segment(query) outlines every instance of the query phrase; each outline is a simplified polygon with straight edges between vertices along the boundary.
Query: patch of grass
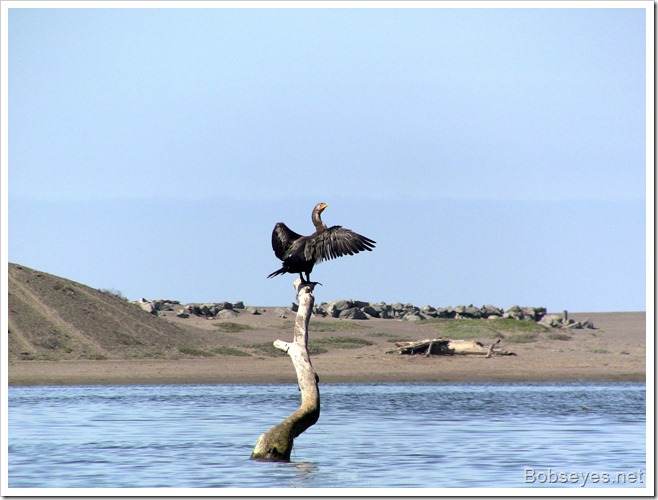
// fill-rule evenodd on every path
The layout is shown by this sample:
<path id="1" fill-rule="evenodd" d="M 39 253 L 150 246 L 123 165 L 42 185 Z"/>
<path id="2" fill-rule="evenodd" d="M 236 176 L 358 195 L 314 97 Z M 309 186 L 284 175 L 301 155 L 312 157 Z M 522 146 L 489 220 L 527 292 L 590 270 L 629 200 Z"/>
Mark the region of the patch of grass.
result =
<path id="1" fill-rule="evenodd" d="M 570 335 L 561 333 L 551 332 L 546 335 L 546 337 L 550 340 L 557 340 L 566 341 L 571 340 L 572 337 Z"/>
<path id="2" fill-rule="evenodd" d="M 225 347 L 221 346 L 223 347 L 219 347 L 211 349 L 210 352 L 218 355 L 237 356 L 251 356 L 251 354 L 242 350 L 236 348 L 230 347 Z"/>
<path id="3" fill-rule="evenodd" d="M 609 351 L 605 349 L 601 348 L 595 348 L 591 349 L 588 349 L 589 352 L 599 354 L 609 354 Z"/>
<path id="4" fill-rule="evenodd" d="M 518 333 L 506 336 L 504 340 L 508 343 L 529 343 L 537 341 L 538 337 L 536 333 L 527 332 L 525 333 Z"/>
<path id="5" fill-rule="evenodd" d="M 397 342 L 402 342 L 411 341 L 415 340 L 408 337 L 398 335 L 400 334 L 386 332 L 369 332 L 364 334 L 367 336 L 372 337 L 384 338 L 388 342 L 392 343 Z"/>
<path id="6" fill-rule="evenodd" d="M 366 329 L 370 327 L 357 323 L 350 320 L 346 320 L 344 321 L 311 321 L 309 325 L 309 332 L 324 332 L 347 331 L 352 331 Z M 292 330 L 294 327 L 294 321 L 286 320 L 274 327 L 287 330 Z"/>
<path id="7" fill-rule="evenodd" d="M 308 352 L 310 356 L 326 353 L 330 348 L 343 349 L 352 349 L 366 346 L 374 344 L 371 341 L 359 338 L 343 336 L 337 337 L 329 337 L 310 340 L 308 346 Z M 270 343 L 263 343 L 261 344 L 252 344 L 245 347 L 256 350 L 260 354 L 274 357 L 279 356 L 284 356 L 287 354 L 276 348 Z"/>
<path id="8" fill-rule="evenodd" d="M 389 338 L 396 337 L 396 335 L 392 333 L 386 332 L 368 332 L 364 335 L 371 337 L 380 337 Z"/>
<path id="9" fill-rule="evenodd" d="M 255 327 L 247 325 L 237 323 L 233 322 L 223 322 L 215 324 L 215 327 L 220 331 L 226 333 L 236 333 L 247 330 L 254 330 Z"/>
<path id="10" fill-rule="evenodd" d="M 452 339 L 494 338 L 498 331 L 493 328 L 487 321 L 475 319 L 471 320 L 437 319 L 435 328 L 439 336 Z"/>
<path id="11" fill-rule="evenodd" d="M 90 353 L 88 354 L 83 354 L 82 353 L 81 358 L 91 360 L 104 360 L 108 359 L 105 355 L 94 353 Z"/>
<path id="12" fill-rule="evenodd" d="M 312 343 L 308 345 L 308 354 L 312 356 L 322 354 L 328 352 L 328 351 L 329 350 L 324 347 L 316 345 Z"/>
<path id="13" fill-rule="evenodd" d="M 435 325 L 436 330 L 439 335 L 446 338 L 455 339 L 498 338 L 506 338 L 508 333 L 523 334 L 534 334 L 549 331 L 546 327 L 531 321 L 526 321 L 516 320 L 509 318 L 504 318 L 492 320 L 486 319 L 445 319 L 441 318 L 432 320 Z"/>
<path id="14" fill-rule="evenodd" d="M 541 324 L 531 321 L 517 320 L 510 318 L 502 318 L 491 320 L 486 319 L 479 321 L 488 322 L 492 328 L 499 332 L 514 332 L 537 333 L 547 332 L 549 328 Z"/>
<path id="15" fill-rule="evenodd" d="M 348 349 L 358 348 L 366 346 L 373 345 L 373 342 L 368 340 L 354 337 L 339 336 L 341 337 L 330 337 L 315 339 L 310 342 L 311 345 L 317 346 L 321 346 L 329 348 Z"/>
<path id="16" fill-rule="evenodd" d="M 206 351 L 199 349 L 182 347 L 184 348 L 179 348 L 179 352 L 182 354 L 193 356 L 207 357 L 211 357 L 214 355 L 212 352 Z"/>
<path id="17" fill-rule="evenodd" d="M 58 361 L 59 357 L 54 354 L 46 354 L 30 353 L 26 352 L 21 354 L 21 360 L 32 361 Z"/>
<path id="18" fill-rule="evenodd" d="M 343 321 L 319 322 L 310 322 L 309 331 L 316 332 L 353 331 L 367 329 L 371 327 L 355 322 L 356 320 L 347 320 Z"/>
<path id="19" fill-rule="evenodd" d="M 149 359 L 166 359 L 166 354 L 161 351 L 148 351 L 146 352 L 136 352 L 128 353 L 127 356 L 129 358 L 140 359 L 144 358 Z"/>
<path id="20" fill-rule="evenodd" d="M 290 320 L 284 320 L 275 325 L 273 325 L 274 328 L 278 328 L 284 330 L 290 330 L 294 328 L 294 321 Z"/>

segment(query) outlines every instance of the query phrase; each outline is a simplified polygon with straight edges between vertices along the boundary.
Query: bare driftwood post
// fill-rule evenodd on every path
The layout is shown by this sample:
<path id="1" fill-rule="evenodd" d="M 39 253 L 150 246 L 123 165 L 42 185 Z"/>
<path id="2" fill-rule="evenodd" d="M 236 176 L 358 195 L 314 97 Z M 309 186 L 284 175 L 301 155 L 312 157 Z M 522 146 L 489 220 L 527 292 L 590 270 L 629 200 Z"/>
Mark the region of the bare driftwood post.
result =
<path id="1" fill-rule="evenodd" d="M 280 423 L 271 428 L 258 439 L 250 458 L 271 461 L 290 461 L 291 453 L 294 439 L 318 421 L 320 413 L 320 399 L 318 385 L 318 377 L 312 366 L 307 350 L 308 334 L 308 326 L 314 303 L 313 289 L 314 283 L 305 283 L 298 279 L 294 282 L 299 306 L 295 322 L 293 342 L 289 343 L 279 340 L 274 341 L 274 346 L 288 353 L 296 371 L 301 398 L 301 407 Z"/>

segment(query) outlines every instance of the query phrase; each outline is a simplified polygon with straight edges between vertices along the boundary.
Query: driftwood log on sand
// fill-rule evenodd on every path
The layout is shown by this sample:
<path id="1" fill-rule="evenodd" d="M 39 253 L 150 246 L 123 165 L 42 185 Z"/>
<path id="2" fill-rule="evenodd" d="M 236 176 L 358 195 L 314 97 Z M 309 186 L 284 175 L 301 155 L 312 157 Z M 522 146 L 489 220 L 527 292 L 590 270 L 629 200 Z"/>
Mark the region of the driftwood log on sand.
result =
<path id="1" fill-rule="evenodd" d="M 395 342 L 397 348 L 386 353 L 394 353 L 410 355 L 419 354 L 423 354 L 427 356 L 434 355 L 452 355 L 456 354 L 467 355 L 483 355 L 488 358 L 494 356 L 516 355 L 515 353 L 498 349 L 500 339 L 488 346 L 486 346 L 480 342 L 472 340 L 435 338 L 437 339 L 426 339 L 417 341 Z"/>
<path id="2" fill-rule="evenodd" d="M 317 422 L 320 414 L 320 398 L 318 386 L 318 377 L 312 366 L 307 350 L 308 336 L 308 326 L 314 303 L 313 289 L 315 285 L 298 279 L 294 282 L 299 306 L 294 327 L 293 343 L 289 343 L 279 340 L 274 341 L 275 347 L 288 353 L 296 371 L 301 398 L 301 407 L 285 419 L 260 436 L 250 458 L 259 460 L 274 461 L 289 461 L 295 438 Z"/>

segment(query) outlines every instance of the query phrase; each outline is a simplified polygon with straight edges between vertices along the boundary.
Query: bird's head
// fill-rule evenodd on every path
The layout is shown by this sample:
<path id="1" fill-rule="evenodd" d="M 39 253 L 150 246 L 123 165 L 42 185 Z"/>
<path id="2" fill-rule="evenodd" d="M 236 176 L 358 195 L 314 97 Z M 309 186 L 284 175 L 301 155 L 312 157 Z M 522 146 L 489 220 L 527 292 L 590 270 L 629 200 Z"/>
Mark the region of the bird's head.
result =
<path id="1" fill-rule="evenodd" d="M 325 225 L 322 221 L 320 215 L 323 210 L 329 205 L 322 202 L 316 205 L 313 210 L 312 215 L 312 221 L 318 231 L 322 229 L 327 227 Z"/>

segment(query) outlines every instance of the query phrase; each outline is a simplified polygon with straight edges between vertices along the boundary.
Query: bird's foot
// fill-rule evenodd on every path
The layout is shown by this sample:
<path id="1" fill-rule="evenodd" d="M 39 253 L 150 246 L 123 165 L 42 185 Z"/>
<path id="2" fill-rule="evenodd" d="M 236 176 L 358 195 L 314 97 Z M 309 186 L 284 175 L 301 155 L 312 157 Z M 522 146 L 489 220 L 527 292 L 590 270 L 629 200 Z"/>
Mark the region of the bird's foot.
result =
<path id="1" fill-rule="evenodd" d="M 323 286 L 322 283 L 318 282 L 309 281 L 305 280 L 302 280 L 302 285 L 306 286 L 309 285 L 315 286 L 318 285 Z"/>

